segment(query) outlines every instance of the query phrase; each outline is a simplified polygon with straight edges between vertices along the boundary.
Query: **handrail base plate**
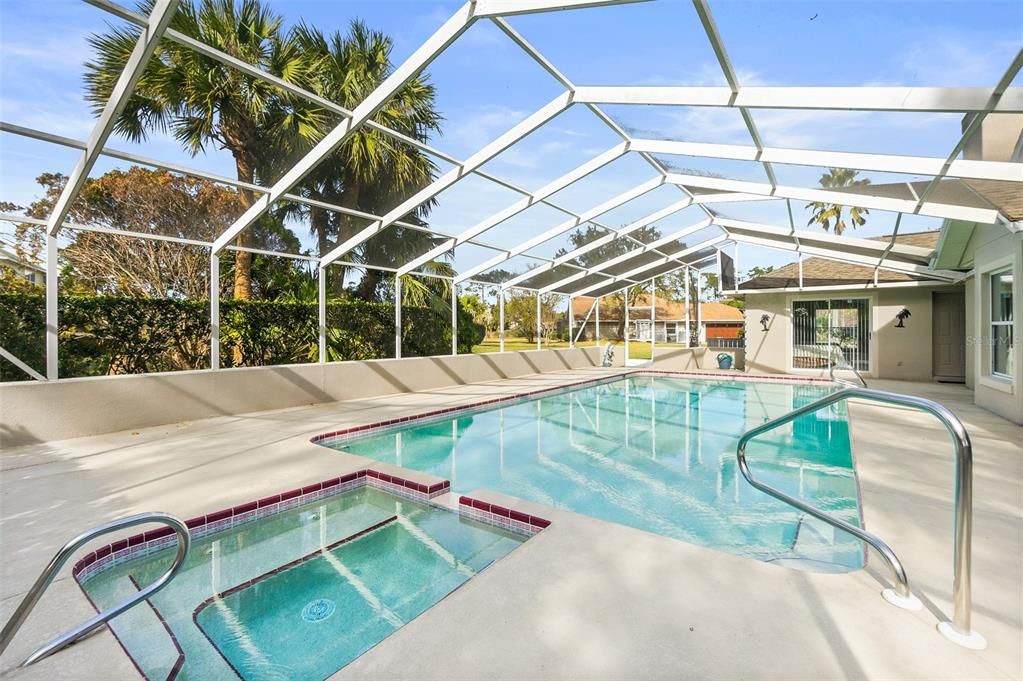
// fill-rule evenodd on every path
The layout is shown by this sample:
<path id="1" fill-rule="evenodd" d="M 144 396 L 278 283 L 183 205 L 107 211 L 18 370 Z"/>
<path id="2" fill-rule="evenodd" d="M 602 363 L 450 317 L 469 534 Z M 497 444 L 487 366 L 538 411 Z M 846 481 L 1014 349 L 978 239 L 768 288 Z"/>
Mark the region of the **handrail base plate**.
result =
<path id="1" fill-rule="evenodd" d="M 916 611 L 922 609 L 923 605 L 921 601 L 916 596 L 911 593 L 908 597 L 900 595 L 895 589 L 887 588 L 882 591 L 882 597 L 890 604 L 905 610 Z"/>
<path id="2" fill-rule="evenodd" d="M 968 649 L 975 650 L 983 650 L 987 648 L 987 641 L 983 636 L 975 631 L 964 634 L 955 629 L 952 623 L 948 621 L 942 621 L 937 626 L 938 631 L 947 639 L 956 644 Z"/>

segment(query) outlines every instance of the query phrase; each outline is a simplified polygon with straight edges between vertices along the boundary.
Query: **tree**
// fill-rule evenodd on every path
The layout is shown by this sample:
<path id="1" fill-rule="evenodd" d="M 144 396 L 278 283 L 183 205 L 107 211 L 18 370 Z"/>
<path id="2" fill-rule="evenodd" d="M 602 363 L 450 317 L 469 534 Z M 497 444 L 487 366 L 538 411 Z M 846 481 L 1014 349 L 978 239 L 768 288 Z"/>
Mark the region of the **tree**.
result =
<path id="1" fill-rule="evenodd" d="M 490 333 L 493 329 L 494 325 L 494 319 L 493 308 L 489 305 L 475 293 L 464 294 L 459 296 L 459 304 L 472 318 L 474 322 L 481 325 L 485 329 L 486 333 Z"/>
<path id="2" fill-rule="evenodd" d="M 537 320 L 536 295 L 529 293 L 513 291 L 509 296 L 505 308 L 506 322 L 510 331 L 526 339 L 527 343 L 532 343 L 536 342 Z M 554 332 L 558 316 L 555 307 L 558 301 L 558 296 L 551 294 L 541 296 L 540 313 L 541 338 L 549 340 Z"/>
<path id="3" fill-rule="evenodd" d="M 775 266 L 754 266 L 749 269 L 747 274 L 750 279 L 756 278 L 767 275 L 775 270 Z"/>
<path id="4" fill-rule="evenodd" d="M 115 170 L 86 182 L 69 212 L 69 221 L 106 230 L 131 232 L 209 242 L 230 225 L 242 209 L 238 191 L 206 180 L 178 176 L 162 170 L 149 170 L 134 166 L 125 171 Z M 203 299 L 208 297 L 209 250 L 205 247 L 103 232 L 65 230 L 69 243 L 61 249 L 62 285 L 65 291 L 83 294 L 114 294 L 134 297 Z M 254 271 L 254 285 L 266 298 L 276 297 L 276 292 L 294 287 L 301 275 L 293 260 L 264 259 Z M 37 179 L 45 194 L 26 209 L 6 204 L 16 210 L 24 210 L 29 217 L 48 217 L 66 182 L 66 176 L 46 172 Z M 23 223 L 15 227 L 19 251 L 36 262 L 44 242 L 44 227 Z M 290 234 L 280 226 L 280 233 L 265 229 L 259 248 L 297 249 L 298 244 L 287 239 Z"/>
<path id="5" fill-rule="evenodd" d="M 275 180 L 266 171 L 274 158 L 284 155 L 302 140 L 316 140 L 322 135 L 323 111 L 272 85 L 212 59 L 174 41 L 162 39 L 139 80 L 132 97 L 116 121 L 115 132 L 134 142 L 144 141 L 153 131 L 170 132 L 195 156 L 212 144 L 228 150 L 233 156 L 237 179 L 246 183 Z M 282 32 L 282 18 L 263 6 L 259 0 L 186 0 L 179 5 L 169 27 L 303 88 L 312 84 L 316 63 Z M 104 107 L 138 39 L 140 28 L 111 28 L 108 33 L 88 38 L 96 56 L 85 65 L 85 96 L 97 114 Z M 250 299 L 253 254 L 239 250 L 235 255 L 233 292 L 236 299 Z M 250 232 L 268 224 L 262 220 L 238 236 L 236 244 L 247 247 L 252 240 Z M 253 206 L 254 194 L 244 188 L 238 195 L 243 210 Z M 155 0 L 143 0 L 139 11 L 148 15 Z"/>
<path id="6" fill-rule="evenodd" d="M 842 235 L 847 227 L 843 212 L 846 207 L 842 204 L 833 204 L 822 202 L 810 202 L 805 207 L 813 212 L 806 225 L 819 224 L 826 231 L 830 231 L 833 226 L 835 235 Z M 839 189 L 845 187 L 858 187 L 870 184 L 870 180 L 866 178 L 857 179 L 858 171 L 849 169 L 837 168 L 832 168 L 821 176 L 819 182 L 822 187 L 828 189 Z M 853 206 L 849 208 L 851 227 L 862 226 L 865 222 L 869 210 Z"/>
<path id="7" fill-rule="evenodd" d="M 433 180 L 438 172 L 434 161 L 416 147 L 365 125 L 357 129 L 340 148 L 316 167 L 297 188 L 298 192 L 309 198 L 371 213 L 384 213 Z M 292 40 L 315 64 L 314 86 L 316 93 L 351 110 L 392 73 L 393 67 L 390 57 L 394 42 L 381 32 L 371 30 L 362 22 L 353 20 L 346 35 L 336 32 L 329 35 L 303 23 L 294 29 Z M 374 116 L 373 120 L 416 140 L 426 141 L 431 133 L 439 132 L 441 116 L 436 110 L 435 90 L 427 75 L 418 75 L 409 80 Z M 425 232 L 392 226 L 361 246 L 351 259 L 377 265 L 398 266 L 405 263 L 386 257 L 393 251 L 413 257 L 432 248 L 438 241 Z M 301 207 L 307 215 L 321 255 L 353 236 L 369 223 L 362 218 L 314 207 Z M 359 293 L 370 300 L 376 292 L 383 276 L 379 271 L 371 271 L 363 277 Z M 404 220 L 425 226 L 425 219 L 435 202 L 431 200 L 415 208 Z M 341 123 L 338 115 L 323 111 L 324 130 Z"/>

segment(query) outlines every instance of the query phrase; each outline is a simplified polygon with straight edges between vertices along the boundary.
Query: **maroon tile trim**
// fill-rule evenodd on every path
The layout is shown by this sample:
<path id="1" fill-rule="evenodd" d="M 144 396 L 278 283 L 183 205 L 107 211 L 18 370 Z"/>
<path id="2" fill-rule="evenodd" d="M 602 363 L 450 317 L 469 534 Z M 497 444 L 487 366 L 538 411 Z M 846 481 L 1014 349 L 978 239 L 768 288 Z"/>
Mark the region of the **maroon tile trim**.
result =
<path id="1" fill-rule="evenodd" d="M 321 444 L 332 438 L 381 429 L 394 425 L 418 421 L 450 413 L 461 412 L 478 409 L 485 406 L 518 400 L 524 398 L 554 392 L 565 391 L 587 385 L 609 382 L 628 376 L 651 375 L 664 375 L 691 378 L 727 378 L 732 380 L 747 381 L 815 382 L 832 383 L 829 379 L 786 375 L 777 375 L 734 373 L 676 371 L 640 368 L 545 388 L 508 395 L 456 406 L 443 408 L 420 413 L 346 428 L 319 434 L 309 440 L 314 444 Z"/>
<path id="2" fill-rule="evenodd" d="M 538 530 L 542 530 L 552 524 L 549 520 L 504 507 L 467 496 L 463 495 L 459 499 L 459 505 L 488 513 L 504 518 L 528 524 Z"/>
<path id="3" fill-rule="evenodd" d="M 149 598 L 146 601 L 170 638 L 178 654 L 176 661 L 166 677 L 164 681 L 174 681 L 180 672 L 185 660 L 185 654 L 176 636 L 169 626 L 162 614 L 152 602 Z M 129 574 L 128 576 L 131 583 L 138 591 L 143 590 L 133 575 Z"/>
<path id="4" fill-rule="evenodd" d="M 373 478 L 424 496 L 423 502 L 450 490 L 450 482 L 446 480 L 429 485 L 382 473 L 373 469 L 361 469 L 344 475 L 265 497 L 256 501 L 252 501 L 185 520 L 190 531 L 201 532 L 210 524 L 240 516 L 253 511 L 318 492 L 333 489 L 345 484 L 369 478 Z M 125 549 L 140 546 L 156 539 L 172 535 L 174 530 L 164 526 L 137 534 L 101 547 L 81 558 L 72 568 L 72 574 L 77 578 L 83 570 L 103 558 Z"/>
<path id="5" fill-rule="evenodd" d="M 394 515 L 329 545 L 305 555 L 260 575 L 207 598 L 193 610 L 192 618 L 196 628 L 200 631 L 212 647 L 221 656 L 224 661 L 240 678 L 244 678 L 198 622 L 198 615 L 207 607 L 216 601 L 248 588 L 272 576 L 283 572 L 333 549 L 356 540 L 397 520 L 397 515 Z"/>

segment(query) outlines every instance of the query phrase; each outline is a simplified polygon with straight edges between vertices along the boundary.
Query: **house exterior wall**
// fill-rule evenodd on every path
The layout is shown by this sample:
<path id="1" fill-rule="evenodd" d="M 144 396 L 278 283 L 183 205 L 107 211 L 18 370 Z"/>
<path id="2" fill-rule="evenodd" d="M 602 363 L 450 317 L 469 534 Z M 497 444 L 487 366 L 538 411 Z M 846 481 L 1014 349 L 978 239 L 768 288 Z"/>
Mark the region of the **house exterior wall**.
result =
<path id="1" fill-rule="evenodd" d="M 832 290 L 820 292 L 801 292 L 746 295 L 746 369 L 752 373 L 787 373 L 806 375 L 827 376 L 828 368 L 792 369 L 792 333 L 791 312 L 793 300 L 835 298 L 870 298 L 871 324 L 870 370 L 864 375 L 887 379 L 928 381 L 933 379 L 931 295 L 934 291 L 958 291 L 957 286 L 919 286 L 893 288 Z M 905 307 L 912 313 L 903 328 L 896 328 L 896 314 Z M 764 332 L 760 319 L 765 314 L 769 317 L 768 330 Z"/>
<path id="2" fill-rule="evenodd" d="M 1002 226 L 983 226 L 976 229 L 974 259 L 974 277 L 969 288 L 968 318 L 967 325 L 971 332 L 967 341 L 968 361 L 972 360 L 975 403 L 1014 422 L 1023 424 L 1023 233 L 1011 233 Z M 990 276 L 1007 268 L 1013 272 L 1013 330 L 1015 343 L 1012 352 L 1012 374 L 1007 378 L 993 376 L 990 370 L 992 336 L 990 322 Z"/>

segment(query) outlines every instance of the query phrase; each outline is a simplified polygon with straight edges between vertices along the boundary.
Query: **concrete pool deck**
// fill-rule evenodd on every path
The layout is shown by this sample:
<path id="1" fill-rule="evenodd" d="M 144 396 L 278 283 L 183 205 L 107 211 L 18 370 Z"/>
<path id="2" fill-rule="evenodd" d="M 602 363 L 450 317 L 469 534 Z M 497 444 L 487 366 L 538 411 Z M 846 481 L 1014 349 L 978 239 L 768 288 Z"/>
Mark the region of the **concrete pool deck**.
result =
<path id="1" fill-rule="evenodd" d="M 554 524 L 331 678 L 341 679 L 757 678 L 762 679 L 1021 679 L 1023 669 L 1023 429 L 972 404 L 971 392 L 961 386 L 874 380 L 872 387 L 935 398 L 958 414 L 971 433 L 975 449 L 973 578 L 974 628 L 988 639 L 989 649 L 977 653 L 952 645 L 935 631 L 936 623 L 951 616 L 952 450 L 944 427 L 924 414 L 860 402 L 851 406 L 854 445 L 867 528 L 887 541 L 905 563 L 914 590 L 927 606 L 912 613 L 889 606 L 878 594 L 888 578 L 875 558 L 866 569 L 846 574 L 807 573 L 738 557 L 565 511 L 525 503 Z M 309 437 L 325 431 L 569 383 L 623 370 L 586 369 L 535 375 L 487 383 L 197 421 L 9 449 L 0 456 L 0 536 L 4 558 L 0 573 L 0 615 L 5 621 L 53 552 L 76 531 L 125 515 L 159 509 L 187 518 L 364 467 L 366 460 L 310 444 Z M 12 669 L 35 647 L 94 612 L 65 569 L 0 661 L 0 673 L 16 679 L 139 679 L 139 674 L 106 630 L 28 669 Z"/>

